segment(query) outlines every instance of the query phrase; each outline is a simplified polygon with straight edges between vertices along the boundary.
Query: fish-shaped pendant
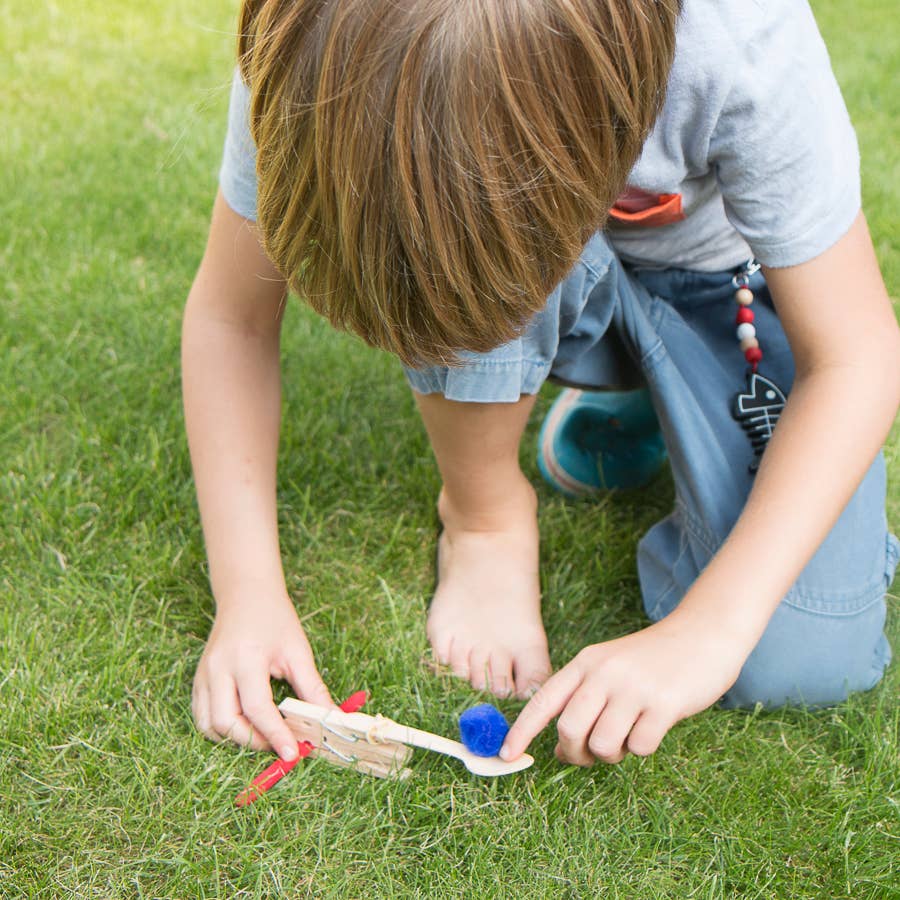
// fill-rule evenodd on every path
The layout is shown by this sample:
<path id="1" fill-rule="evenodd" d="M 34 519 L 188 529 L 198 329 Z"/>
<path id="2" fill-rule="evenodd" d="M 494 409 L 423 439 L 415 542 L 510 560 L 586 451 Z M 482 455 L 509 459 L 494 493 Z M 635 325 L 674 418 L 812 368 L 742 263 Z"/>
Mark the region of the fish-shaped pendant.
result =
<path id="1" fill-rule="evenodd" d="M 754 452 L 754 459 L 750 466 L 751 473 L 755 473 L 759 466 L 760 459 L 779 419 L 786 402 L 785 395 L 775 383 L 756 372 L 748 372 L 746 390 L 735 395 L 732 405 L 732 415 L 747 433 Z"/>

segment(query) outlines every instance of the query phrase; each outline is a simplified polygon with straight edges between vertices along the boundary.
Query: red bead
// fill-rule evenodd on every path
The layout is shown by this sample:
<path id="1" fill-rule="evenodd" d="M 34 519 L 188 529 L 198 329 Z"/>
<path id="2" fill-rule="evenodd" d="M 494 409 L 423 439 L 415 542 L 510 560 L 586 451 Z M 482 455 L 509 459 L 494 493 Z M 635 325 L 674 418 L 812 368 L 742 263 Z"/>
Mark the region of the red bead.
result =
<path id="1" fill-rule="evenodd" d="M 754 365 L 759 363 L 763 356 L 762 350 L 757 347 L 751 347 L 746 350 L 744 354 L 747 362 Z"/>
<path id="2" fill-rule="evenodd" d="M 754 322 L 755 314 L 751 309 L 747 307 L 741 307 L 737 312 L 735 324 L 750 323 Z"/>

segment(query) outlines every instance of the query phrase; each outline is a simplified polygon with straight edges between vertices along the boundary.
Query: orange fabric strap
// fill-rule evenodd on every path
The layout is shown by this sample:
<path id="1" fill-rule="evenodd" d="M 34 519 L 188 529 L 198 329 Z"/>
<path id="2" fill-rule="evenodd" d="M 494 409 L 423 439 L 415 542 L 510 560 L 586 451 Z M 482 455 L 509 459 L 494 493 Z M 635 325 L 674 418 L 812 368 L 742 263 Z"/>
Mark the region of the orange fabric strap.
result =
<path id="1" fill-rule="evenodd" d="M 628 211 L 615 204 L 610 211 L 610 217 L 621 224 L 654 227 L 670 224 L 685 219 L 682 202 L 682 195 L 676 194 L 659 194 L 655 204 L 637 211 Z"/>

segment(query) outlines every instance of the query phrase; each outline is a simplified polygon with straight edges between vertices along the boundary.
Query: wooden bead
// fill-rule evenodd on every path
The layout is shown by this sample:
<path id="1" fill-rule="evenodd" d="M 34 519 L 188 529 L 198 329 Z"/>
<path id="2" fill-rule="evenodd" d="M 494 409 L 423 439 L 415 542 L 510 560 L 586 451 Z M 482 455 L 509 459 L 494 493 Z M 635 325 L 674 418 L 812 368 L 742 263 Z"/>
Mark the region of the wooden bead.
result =
<path id="1" fill-rule="evenodd" d="M 748 307 L 740 307 L 737 312 L 735 323 L 737 325 L 744 323 L 751 323 L 754 321 L 755 317 L 753 310 Z"/>
<path id="2" fill-rule="evenodd" d="M 745 338 L 756 337 L 756 331 L 753 325 L 747 322 L 738 325 L 736 332 L 738 340 L 742 342 Z"/>
<path id="3" fill-rule="evenodd" d="M 743 339 L 740 343 L 740 349 L 745 352 L 749 349 L 759 347 L 759 342 L 757 338 L 753 337 Z"/>
<path id="4" fill-rule="evenodd" d="M 735 301 L 742 306 L 748 306 L 753 303 L 754 296 L 751 290 L 746 287 L 741 287 L 735 292 Z"/>

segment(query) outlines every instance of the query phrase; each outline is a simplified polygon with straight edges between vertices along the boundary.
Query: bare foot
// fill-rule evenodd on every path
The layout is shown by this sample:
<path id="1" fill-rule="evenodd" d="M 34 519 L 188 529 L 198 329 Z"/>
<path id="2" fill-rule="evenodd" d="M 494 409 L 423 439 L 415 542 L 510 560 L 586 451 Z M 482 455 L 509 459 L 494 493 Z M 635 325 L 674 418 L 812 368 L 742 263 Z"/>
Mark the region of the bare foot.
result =
<path id="1" fill-rule="evenodd" d="M 438 585 L 429 611 L 427 633 L 438 661 L 450 667 L 454 674 L 468 679 L 476 690 L 488 690 L 499 696 L 515 695 L 522 698 L 529 696 L 549 675 L 551 670 L 546 637 L 541 618 L 538 567 L 538 533 L 533 494 L 514 527 L 501 530 L 468 530 L 455 527 L 445 507 L 440 511 L 445 527 L 439 539 L 438 554 Z"/>

